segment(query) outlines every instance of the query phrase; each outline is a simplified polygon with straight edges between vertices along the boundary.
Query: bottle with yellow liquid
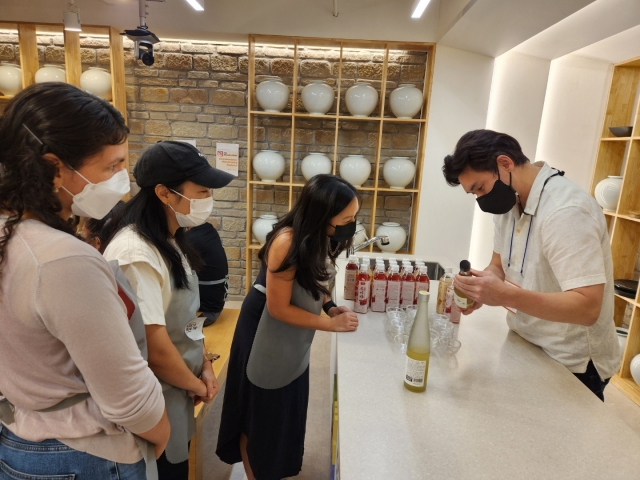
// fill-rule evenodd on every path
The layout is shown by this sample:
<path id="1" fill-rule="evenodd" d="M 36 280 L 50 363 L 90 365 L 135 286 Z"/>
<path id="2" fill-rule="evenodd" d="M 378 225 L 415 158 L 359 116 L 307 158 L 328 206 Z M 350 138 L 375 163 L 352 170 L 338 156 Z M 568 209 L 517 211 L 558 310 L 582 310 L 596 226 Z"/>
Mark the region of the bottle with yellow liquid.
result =
<path id="1" fill-rule="evenodd" d="M 418 292 L 418 307 L 407 345 L 405 372 L 404 383 L 405 388 L 413 392 L 424 392 L 426 388 L 427 379 L 430 355 L 430 335 L 428 313 L 429 292 L 423 291 Z"/>
<path id="2" fill-rule="evenodd" d="M 475 301 L 467 297 L 468 296 L 454 286 L 454 297 L 455 303 L 461 310 L 465 310 L 472 307 Z M 464 276 L 472 276 L 470 271 L 471 267 L 469 260 L 462 260 L 460 263 L 460 270 L 459 275 Z"/>

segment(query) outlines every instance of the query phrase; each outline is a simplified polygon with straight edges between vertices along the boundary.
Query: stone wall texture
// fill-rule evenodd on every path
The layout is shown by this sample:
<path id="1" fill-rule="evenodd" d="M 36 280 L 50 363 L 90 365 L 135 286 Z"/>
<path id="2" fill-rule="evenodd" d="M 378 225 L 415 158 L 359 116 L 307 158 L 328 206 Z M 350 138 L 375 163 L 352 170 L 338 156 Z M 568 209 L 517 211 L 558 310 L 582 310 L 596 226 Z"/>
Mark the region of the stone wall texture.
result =
<path id="1" fill-rule="evenodd" d="M 199 148 L 214 165 L 216 142 L 240 144 L 240 176 L 227 187 L 214 192 L 215 206 L 209 221 L 218 229 L 229 260 L 231 285 L 230 294 L 239 295 L 244 293 L 246 259 L 247 137 L 248 46 L 201 42 L 169 41 L 156 44 L 155 64 L 149 68 L 135 60 L 132 43 L 127 40 L 125 45 L 127 111 L 130 130 L 129 149 L 131 169 L 144 149 L 160 140 L 195 139 Z M 297 118 L 294 133 L 291 119 L 274 116 L 256 118 L 253 134 L 254 150 L 271 149 L 280 151 L 288 162 L 283 181 L 289 181 L 290 149 L 291 136 L 295 134 L 294 183 L 305 183 L 300 171 L 300 161 L 310 152 L 323 152 L 333 159 L 335 138 L 335 119 Z M 348 114 L 344 100 L 345 90 L 359 80 L 369 81 L 380 92 L 383 60 L 383 51 L 345 50 L 342 68 L 341 113 Z M 371 121 L 341 121 L 338 130 L 337 161 L 349 154 L 364 154 L 374 165 L 378 136 L 378 123 Z M 312 80 L 325 79 L 337 91 L 339 64 L 339 50 L 300 47 L 299 52 L 299 91 Z M 382 175 L 382 165 L 390 156 L 407 156 L 415 161 L 420 129 L 416 124 L 384 123 L 379 186 L 386 187 Z M 422 89 L 426 58 L 424 52 L 392 52 L 390 56 L 386 97 L 399 83 L 412 83 Z M 256 49 L 256 84 L 267 76 L 276 75 L 292 87 L 294 66 L 293 49 L 263 46 Z M 395 220 L 409 230 L 413 195 L 401 192 L 378 192 L 376 223 Z M 255 186 L 254 217 L 270 211 L 280 216 L 289 209 L 289 187 Z M 107 37 L 81 36 L 83 70 L 95 65 L 109 70 L 109 43 Z M 64 44 L 62 35 L 40 35 L 37 40 L 40 63 L 64 65 Z M 0 32 L 0 61 L 19 62 L 18 38 L 14 32 Z M 361 191 L 362 207 L 359 217 L 369 232 L 374 197 L 371 192 Z M 375 173 L 373 169 L 364 187 L 373 186 Z M 252 257 L 255 275 L 258 265 L 255 250 Z M 297 112 L 305 112 L 298 94 Z M 302 188 L 295 186 L 294 201 Z M 0 101 L 0 113 L 7 102 Z M 291 111 L 291 104 L 284 111 Z"/>

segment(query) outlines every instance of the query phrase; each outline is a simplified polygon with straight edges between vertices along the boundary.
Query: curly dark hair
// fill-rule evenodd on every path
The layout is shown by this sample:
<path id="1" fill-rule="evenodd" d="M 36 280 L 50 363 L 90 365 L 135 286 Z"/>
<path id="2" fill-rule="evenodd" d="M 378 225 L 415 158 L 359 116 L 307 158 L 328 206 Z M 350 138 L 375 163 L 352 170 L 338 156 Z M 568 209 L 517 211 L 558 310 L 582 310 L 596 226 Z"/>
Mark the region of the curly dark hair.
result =
<path id="1" fill-rule="evenodd" d="M 266 238 L 266 243 L 259 252 L 259 258 L 265 266 L 269 251 L 274 240 L 283 229 L 290 228 L 293 235 L 290 249 L 281 265 L 274 273 L 284 272 L 294 267 L 296 281 L 317 300 L 324 294 L 330 295 L 329 290 L 322 284 L 330 279 L 326 261 L 327 257 L 334 263 L 339 254 L 351 246 L 354 238 L 341 245 L 328 237 L 326 232 L 332 218 L 344 210 L 355 198 L 360 198 L 354 186 L 343 179 L 331 174 L 320 174 L 314 176 L 304 187 L 295 205 L 273 228 Z M 336 253 L 331 256 L 331 249 Z"/>
<path id="2" fill-rule="evenodd" d="M 129 131 L 121 114 L 107 102 L 72 85 L 60 82 L 46 82 L 27 87 L 12 99 L 0 119 L 0 209 L 8 216 L 0 234 L 0 277 L 6 260 L 7 245 L 16 227 L 27 212 L 52 228 L 74 235 L 73 223 L 63 219 L 58 215 L 62 207 L 53 189 L 56 166 L 42 157 L 48 153 L 53 154 L 70 167 L 76 170 L 82 167 L 88 158 L 100 153 L 105 146 L 118 145 L 126 141 Z"/>
<path id="3" fill-rule="evenodd" d="M 468 167 L 477 172 L 489 171 L 497 174 L 498 170 L 496 160 L 498 156 L 504 155 L 510 158 L 517 166 L 530 161 L 524 154 L 518 141 L 510 135 L 489 130 L 483 129 L 471 131 L 462 136 L 456 145 L 454 153 L 445 157 L 442 170 L 447 183 L 452 186 L 459 185 L 458 177 Z"/>

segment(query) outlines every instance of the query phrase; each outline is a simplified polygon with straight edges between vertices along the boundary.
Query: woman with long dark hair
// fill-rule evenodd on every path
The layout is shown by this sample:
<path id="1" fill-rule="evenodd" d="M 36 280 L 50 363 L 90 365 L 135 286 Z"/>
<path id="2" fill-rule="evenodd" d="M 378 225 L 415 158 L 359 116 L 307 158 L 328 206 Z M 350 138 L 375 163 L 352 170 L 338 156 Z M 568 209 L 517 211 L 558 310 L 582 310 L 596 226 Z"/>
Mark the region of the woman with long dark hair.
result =
<path id="1" fill-rule="evenodd" d="M 71 478 L 91 480 L 110 480 L 116 470 L 121 478 L 142 480 L 146 478 L 144 457 L 151 469 L 155 463 L 141 437 L 154 444 L 159 456 L 169 439 L 169 427 L 160 386 L 142 357 L 128 325 L 126 310 L 118 294 L 112 272 L 100 253 L 76 237 L 71 218 L 73 214 L 101 219 L 130 188 L 124 164 L 128 131 L 121 114 L 107 102 L 65 83 L 44 83 L 28 87 L 12 99 L 0 120 L 0 333 L 0 420 L 0 478 Z"/>
<path id="2" fill-rule="evenodd" d="M 116 260 L 135 291 L 146 331 L 149 366 L 161 382 L 171 427 L 171 435 L 166 449 L 158 461 L 158 472 L 161 480 L 180 480 L 188 478 L 189 441 L 195 432 L 194 404 L 201 401 L 210 402 L 219 388 L 211 364 L 204 347 L 202 329 L 204 317 L 196 318 L 199 302 L 198 280 L 196 273 L 202 261 L 186 239 L 184 228 L 204 224 L 213 209 L 212 188 L 222 188 L 235 178 L 229 174 L 212 168 L 205 157 L 194 147 L 184 142 L 161 141 L 144 152 L 136 163 L 134 175 L 141 191 L 127 203 L 117 223 L 116 233 L 109 242 L 104 254 L 108 260 Z"/>
<path id="3" fill-rule="evenodd" d="M 356 189 L 344 180 L 332 175 L 316 175 L 306 184 L 292 210 L 275 225 L 259 255 L 263 267 L 242 306 L 232 345 L 217 450 L 218 456 L 228 464 L 243 462 L 248 479 L 276 480 L 297 475 L 302 467 L 309 388 L 309 363 L 310 347 L 316 330 L 339 332 L 355 331 L 358 325 L 357 316 L 345 307 L 338 307 L 333 303 L 329 289 L 338 255 L 350 246 L 355 229 L 359 203 Z M 321 316 L 322 309 L 329 316 Z"/>

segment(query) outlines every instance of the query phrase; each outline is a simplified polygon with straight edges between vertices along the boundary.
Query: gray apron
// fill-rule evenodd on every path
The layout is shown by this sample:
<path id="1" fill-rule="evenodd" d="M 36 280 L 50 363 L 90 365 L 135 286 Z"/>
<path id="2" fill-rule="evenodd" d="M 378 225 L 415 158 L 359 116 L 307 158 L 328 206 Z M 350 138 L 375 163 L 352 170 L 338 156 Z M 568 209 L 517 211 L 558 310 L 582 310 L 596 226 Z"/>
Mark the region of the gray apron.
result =
<path id="1" fill-rule="evenodd" d="M 118 285 L 134 304 L 135 308 L 133 313 L 129 321 L 129 325 L 131 329 L 142 356 L 146 360 L 148 359 L 146 336 L 144 325 L 140 310 L 137 302 L 135 293 L 131 287 L 128 280 L 120 268 L 117 259 L 108 263 L 111 268 Z M 146 465 L 146 476 L 147 480 L 157 480 L 158 476 L 155 455 L 154 445 L 142 438 L 134 434 L 134 438 L 140 450 Z M 48 408 L 37 410 L 37 412 L 48 412 L 59 411 L 73 406 L 89 398 L 90 394 L 86 392 L 73 395 Z M 0 393 L 0 420 L 8 425 L 14 423 L 14 406 Z"/>
<path id="2" fill-rule="evenodd" d="M 193 272 L 188 275 L 188 289 L 177 289 L 172 286 L 172 297 L 165 315 L 167 332 L 172 342 L 193 374 L 199 377 L 202 371 L 203 357 L 203 340 L 193 340 L 185 333 L 185 327 L 196 319 L 200 301 L 197 275 Z M 171 434 L 165 453 L 168 461 L 174 464 L 186 461 L 189 456 L 188 443 L 195 433 L 194 402 L 188 395 L 187 391 L 168 384 L 160 379 L 162 387 L 168 416 L 171 426 Z M 204 322 L 204 316 L 200 321 Z"/>
<path id="3" fill-rule="evenodd" d="M 281 388 L 289 384 L 305 372 L 309 364 L 310 349 L 316 330 L 296 327 L 283 322 L 272 317 L 265 305 L 254 339 L 247 366 L 247 377 L 256 386 L 266 389 L 274 389 Z M 316 300 L 294 280 L 290 304 L 319 316 L 322 308 L 323 299 Z M 266 287 L 257 283 L 253 287 L 266 294 Z"/>
<path id="4" fill-rule="evenodd" d="M 117 284 L 133 303 L 135 307 L 134 311 L 129 321 L 129 325 L 131 329 L 142 356 L 146 360 L 148 360 L 148 353 L 145 328 L 141 312 L 137 302 L 137 298 L 127 278 L 122 271 L 117 260 L 113 260 L 108 262 L 108 263 L 112 270 Z"/>

